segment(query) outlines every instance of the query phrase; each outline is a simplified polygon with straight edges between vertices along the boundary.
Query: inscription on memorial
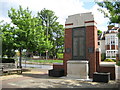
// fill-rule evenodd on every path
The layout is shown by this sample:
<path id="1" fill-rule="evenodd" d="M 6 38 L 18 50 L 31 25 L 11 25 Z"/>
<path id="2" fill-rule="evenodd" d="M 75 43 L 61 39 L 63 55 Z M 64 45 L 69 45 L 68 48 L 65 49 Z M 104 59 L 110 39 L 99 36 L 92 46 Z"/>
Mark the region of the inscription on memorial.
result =
<path id="1" fill-rule="evenodd" d="M 86 42 L 85 38 L 86 40 L 85 36 L 86 38 L 85 34 L 86 36 L 85 32 L 85 28 L 84 27 L 82 28 L 73 28 L 73 43 L 72 41 L 73 45 L 73 59 L 85 59 L 86 57 L 86 45 L 85 42 L 86 44 L 85 40 Z"/>

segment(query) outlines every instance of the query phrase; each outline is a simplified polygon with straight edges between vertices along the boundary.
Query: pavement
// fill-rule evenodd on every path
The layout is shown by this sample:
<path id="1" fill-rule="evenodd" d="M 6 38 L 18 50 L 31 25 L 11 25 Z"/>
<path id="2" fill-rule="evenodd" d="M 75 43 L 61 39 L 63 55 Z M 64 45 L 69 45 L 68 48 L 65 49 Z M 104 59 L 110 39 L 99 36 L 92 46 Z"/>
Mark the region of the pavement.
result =
<path id="1" fill-rule="evenodd" d="M 23 74 L 21 75 L 14 74 L 10 75 L 1 76 L 0 81 L 1 79 L 0 85 L 2 86 L 3 90 L 6 88 L 7 88 L 7 90 L 11 88 L 119 88 L 120 90 L 120 83 L 117 82 L 113 80 L 111 80 L 107 83 L 104 83 L 92 82 L 92 80 L 88 80 L 74 79 L 66 77 L 49 77 L 48 74 L 48 69 L 37 69 L 33 68 L 35 69 L 30 69 L 30 71 L 23 72 Z"/>

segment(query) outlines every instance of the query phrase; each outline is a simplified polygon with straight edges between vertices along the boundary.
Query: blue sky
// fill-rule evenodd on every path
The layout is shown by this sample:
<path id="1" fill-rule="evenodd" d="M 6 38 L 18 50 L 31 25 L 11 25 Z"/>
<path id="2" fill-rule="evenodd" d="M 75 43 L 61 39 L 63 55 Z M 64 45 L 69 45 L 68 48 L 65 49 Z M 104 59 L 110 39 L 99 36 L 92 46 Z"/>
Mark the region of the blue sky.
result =
<path id="1" fill-rule="evenodd" d="M 107 30 L 108 20 L 108 19 L 103 17 L 105 16 L 97 10 L 99 7 L 98 5 L 94 3 L 94 0 L 0 0 L 0 20 L 4 20 L 4 21 L 8 22 L 12 21 L 7 17 L 8 9 L 9 11 L 11 7 L 12 7 L 17 9 L 19 6 L 20 4 L 23 8 L 27 8 L 28 7 L 33 13 L 34 16 L 36 13 L 44 8 L 49 9 L 54 11 L 56 15 L 57 16 L 59 17 L 58 21 L 62 24 L 64 25 L 65 23 L 66 18 L 70 15 L 81 13 L 89 12 L 93 12 L 93 13 L 95 17 L 95 19 L 98 24 L 97 26 L 98 28 L 99 29 L 103 31 Z"/>
<path id="2" fill-rule="evenodd" d="M 91 7 L 95 5 L 95 2 L 82 2 L 84 3 L 83 7 L 86 9 L 90 9 Z"/>

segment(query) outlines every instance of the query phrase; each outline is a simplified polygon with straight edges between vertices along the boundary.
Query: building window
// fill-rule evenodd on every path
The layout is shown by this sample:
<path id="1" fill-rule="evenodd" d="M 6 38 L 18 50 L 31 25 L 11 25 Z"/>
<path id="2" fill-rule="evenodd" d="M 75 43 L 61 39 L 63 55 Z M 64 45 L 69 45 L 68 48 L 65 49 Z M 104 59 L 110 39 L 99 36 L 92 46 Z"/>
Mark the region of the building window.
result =
<path id="1" fill-rule="evenodd" d="M 100 42 L 98 42 L 98 45 L 100 45 Z"/>

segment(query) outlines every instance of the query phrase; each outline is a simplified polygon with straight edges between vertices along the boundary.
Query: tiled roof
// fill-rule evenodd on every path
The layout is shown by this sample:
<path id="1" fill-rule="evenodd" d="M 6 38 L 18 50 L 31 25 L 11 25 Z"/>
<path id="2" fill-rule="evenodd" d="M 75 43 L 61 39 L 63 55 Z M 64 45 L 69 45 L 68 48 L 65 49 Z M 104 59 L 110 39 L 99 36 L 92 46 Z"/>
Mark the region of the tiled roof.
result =
<path id="1" fill-rule="evenodd" d="M 98 40 L 105 40 L 105 33 L 107 32 L 103 32 L 99 35 L 98 36 Z"/>
<path id="2" fill-rule="evenodd" d="M 99 35 L 98 36 L 98 40 L 105 40 L 105 34 L 112 33 L 118 33 L 120 29 L 119 27 L 114 27 L 111 29 L 103 32 Z"/>

